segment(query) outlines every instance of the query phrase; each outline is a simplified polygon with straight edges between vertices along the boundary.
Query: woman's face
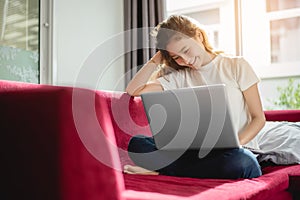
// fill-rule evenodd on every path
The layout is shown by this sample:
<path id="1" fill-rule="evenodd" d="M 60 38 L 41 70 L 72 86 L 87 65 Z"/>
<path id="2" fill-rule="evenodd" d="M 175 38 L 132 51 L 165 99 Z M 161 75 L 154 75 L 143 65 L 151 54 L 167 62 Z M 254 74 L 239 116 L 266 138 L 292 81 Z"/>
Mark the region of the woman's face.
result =
<path id="1" fill-rule="evenodd" d="M 180 40 L 172 38 L 169 43 L 166 47 L 166 49 L 169 53 L 170 56 L 176 61 L 178 65 L 185 66 L 195 69 L 207 64 L 206 61 L 209 56 L 208 52 L 206 52 L 203 43 L 202 45 L 202 41 L 201 37 L 193 38 L 187 38 L 183 37 L 179 39 Z"/>

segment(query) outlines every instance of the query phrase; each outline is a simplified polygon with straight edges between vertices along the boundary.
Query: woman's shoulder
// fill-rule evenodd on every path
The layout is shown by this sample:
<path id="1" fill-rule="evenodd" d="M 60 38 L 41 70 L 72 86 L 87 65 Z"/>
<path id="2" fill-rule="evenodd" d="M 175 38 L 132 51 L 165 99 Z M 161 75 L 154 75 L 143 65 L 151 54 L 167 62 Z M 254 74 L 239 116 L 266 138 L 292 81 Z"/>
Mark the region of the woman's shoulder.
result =
<path id="1" fill-rule="evenodd" d="M 244 60 L 245 60 L 243 56 L 239 56 L 231 54 L 227 54 L 224 53 L 220 54 L 219 53 L 220 60 L 221 60 L 234 63 L 241 62 Z"/>
<path id="2" fill-rule="evenodd" d="M 224 68 L 230 68 L 230 69 L 235 71 L 239 69 L 240 68 L 242 68 L 250 66 L 248 62 L 243 56 L 239 56 L 228 54 L 222 54 L 218 56 L 220 57 L 219 60 L 220 66 Z"/>
<path id="3" fill-rule="evenodd" d="M 219 61 L 217 65 L 216 65 L 219 71 L 220 69 L 223 73 L 224 74 L 230 75 L 235 79 L 237 79 L 238 78 L 240 74 L 246 73 L 251 71 L 251 67 L 244 57 L 243 56 L 239 56 L 228 54 L 223 54 L 218 56 L 219 58 L 220 56 Z"/>

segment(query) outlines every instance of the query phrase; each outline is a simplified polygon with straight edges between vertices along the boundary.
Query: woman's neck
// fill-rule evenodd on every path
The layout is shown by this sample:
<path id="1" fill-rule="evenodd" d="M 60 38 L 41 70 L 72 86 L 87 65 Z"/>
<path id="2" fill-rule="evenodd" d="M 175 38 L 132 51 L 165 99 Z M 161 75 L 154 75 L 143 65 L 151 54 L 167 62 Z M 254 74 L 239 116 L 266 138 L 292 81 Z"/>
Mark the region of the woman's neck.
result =
<path id="1" fill-rule="evenodd" d="M 203 61 L 202 66 L 204 66 L 211 62 L 216 56 L 216 54 L 211 53 L 207 53 Z"/>

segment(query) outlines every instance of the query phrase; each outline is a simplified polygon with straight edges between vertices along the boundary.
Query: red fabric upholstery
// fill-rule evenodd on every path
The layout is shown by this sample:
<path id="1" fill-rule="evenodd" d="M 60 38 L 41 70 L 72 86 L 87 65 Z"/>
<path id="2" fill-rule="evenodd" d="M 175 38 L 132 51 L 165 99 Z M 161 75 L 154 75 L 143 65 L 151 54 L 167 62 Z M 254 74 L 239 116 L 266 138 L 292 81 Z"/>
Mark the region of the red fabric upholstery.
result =
<path id="1" fill-rule="evenodd" d="M 263 168 L 263 173 L 265 174 L 269 174 L 284 173 L 289 175 L 289 191 L 298 195 L 299 198 L 300 196 L 300 169 L 299 165 L 292 165 L 290 166 L 277 166 L 267 167 Z"/>
<path id="2" fill-rule="evenodd" d="M 270 111 L 265 111 L 266 120 L 269 121 L 282 121 L 299 122 L 300 120 L 300 110 L 268 110 Z"/>
<path id="3" fill-rule="evenodd" d="M 130 139 L 133 135 L 141 134 L 151 136 L 151 132 L 149 127 L 147 118 L 143 109 L 143 106 L 140 97 L 130 97 L 127 93 L 121 92 L 106 92 L 102 91 L 97 93 L 105 99 L 109 108 L 109 114 L 111 117 L 111 121 L 113 126 L 117 144 L 120 149 L 119 151 L 122 167 L 126 164 L 133 164 L 129 157 L 127 153 L 127 149 L 128 143 Z"/>
<path id="4" fill-rule="evenodd" d="M 120 170 L 123 165 L 131 162 L 126 151 L 129 139 L 133 135 L 140 134 L 151 135 L 140 97 L 131 97 L 124 92 L 94 91 L 85 89 L 31 84 L 8 81 L 0 81 L 0 90 L 1 154 L 1 180 L 5 183 L 1 197 L 5 199 L 61 199 L 65 200 L 118 199 L 208 199 L 292 199 L 292 195 L 298 195 L 300 186 L 300 165 L 268 167 L 263 168 L 263 176 L 253 179 L 228 180 L 216 179 L 199 179 L 164 176 L 148 176 L 121 174 Z M 300 121 L 299 111 L 265 111 L 268 120 L 279 120 Z"/>
<path id="5" fill-rule="evenodd" d="M 157 177 L 153 176 L 139 176 L 125 175 L 125 183 L 127 188 L 150 193 L 159 193 L 164 195 L 166 199 L 181 199 L 184 197 L 191 199 L 203 200 L 210 199 L 219 199 L 220 197 L 224 197 L 224 199 L 268 199 L 279 191 L 285 190 L 288 186 L 288 178 L 287 174 L 281 173 L 275 175 L 267 175 L 257 178 L 251 180 L 247 179 L 234 180 L 214 179 L 201 179 L 185 178 L 161 176 Z M 148 184 L 141 184 L 137 185 L 136 183 L 141 180 Z"/>
<path id="6" fill-rule="evenodd" d="M 99 161 L 91 154 L 91 150 L 84 145 L 82 138 L 85 134 L 89 136 L 94 124 L 89 123 L 90 117 L 90 113 L 86 109 L 84 102 L 76 105 L 82 112 L 80 114 L 81 119 L 86 119 L 82 123 L 90 125 L 85 132 L 78 133 L 73 114 L 73 110 L 72 99 L 73 89 L 71 88 L 44 86 L 33 86 L 26 84 L 24 90 L 19 87 L 22 83 L 9 83 L 0 81 L 0 85 L 5 84 L 5 91 L 1 89 L 0 94 L 0 107 L 1 113 L 0 117 L 1 127 L 1 179 L 4 187 L 1 191 L 1 199 L 47 199 L 51 200 L 56 199 L 72 200 L 95 199 L 121 199 L 121 193 L 124 189 L 124 184 L 123 177 L 120 171 L 113 169 L 120 168 L 120 164 L 107 142 L 103 140 L 98 142 L 99 146 L 93 146 L 92 152 L 97 152 L 106 157 L 107 161 L 116 166 L 108 166 Z M 93 91 L 85 90 L 77 90 L 81 93 L 82 101 L 86 100 L 86 97 L 92 97 L 93 101 L 98 100 L 93 109 L 100 110 L 107 105 L 101 105 L 101 103 Z M 110 129 L 109 125 L 105 125 L 106 129 L 104 132 L 108 132 Z M 114 140 L 114 134 L 110 134 L 110 140 Z"/>

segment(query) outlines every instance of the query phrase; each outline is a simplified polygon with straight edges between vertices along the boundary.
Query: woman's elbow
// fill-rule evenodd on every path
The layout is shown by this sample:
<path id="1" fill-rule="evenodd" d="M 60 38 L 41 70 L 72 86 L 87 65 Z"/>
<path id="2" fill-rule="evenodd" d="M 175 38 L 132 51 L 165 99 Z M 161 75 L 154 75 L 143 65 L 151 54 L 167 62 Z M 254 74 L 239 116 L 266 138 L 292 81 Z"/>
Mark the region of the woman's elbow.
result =
<path id="1" fill-rule="evenodd" d="M 255 121 L 255 123 L 258 129 L 259 128 L 263 128 L 266 122 L 266 118 L 265 117 L 264 112 L 263 112 L 260 114 L 253 115 L 251 118 L 253 119 L 250 121 Z"/>
<path id="2" fill-rule="evenodd" d="M 127 88 L 126 87 L 125 92 L 131 96 L 139 96 L 138 92 L 136 90 L 132 90 Z"/>
<path id="3" fill-rule="evenodd" d="M 126 89 L 125 92 L 131 96 L 135 96 L 134 91 L 133 91 Z"/>

